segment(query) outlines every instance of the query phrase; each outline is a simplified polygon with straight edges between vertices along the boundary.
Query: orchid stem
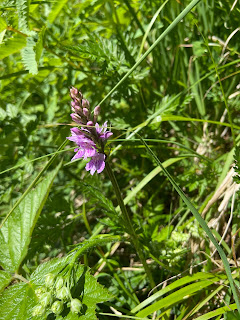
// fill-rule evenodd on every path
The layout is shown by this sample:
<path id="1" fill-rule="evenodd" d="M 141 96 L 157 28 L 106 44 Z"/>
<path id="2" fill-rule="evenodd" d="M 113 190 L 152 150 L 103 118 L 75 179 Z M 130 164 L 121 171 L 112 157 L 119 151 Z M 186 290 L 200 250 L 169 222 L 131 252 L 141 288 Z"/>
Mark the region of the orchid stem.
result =
<path id="1" fill-rule="evenodd" d="M 146 261 L 146 259 L 140 243 L 131 221 L 129 214 L 123 200 L 119 186 L 115 176 L 110 166 L 108 161 L 106 161 L 106 163 L 105 167 L 112 184 L 115 192 L 120 209 L 121 209 L 123 218 L 129 234 L 131 238 L 133 244 L 140 259 L 142 263 L 150 283 L 151 287 L 154 288 L 155 284 L 149 267 Z"/>

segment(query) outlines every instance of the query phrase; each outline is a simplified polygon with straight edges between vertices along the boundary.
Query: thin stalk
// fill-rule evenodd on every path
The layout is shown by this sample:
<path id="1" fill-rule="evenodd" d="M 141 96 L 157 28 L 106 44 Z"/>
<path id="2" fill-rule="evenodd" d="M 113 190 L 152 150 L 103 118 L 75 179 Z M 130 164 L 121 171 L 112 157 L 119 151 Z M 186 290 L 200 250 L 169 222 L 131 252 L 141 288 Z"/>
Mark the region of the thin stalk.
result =
<path id="1" fill-rule="evenodd" d="M 108 162 L 106 162 L 106 167 L 105 167 L 109 177 L 114 189 L 120 209 L 121 209 L 124 221 L 130 236 L 133 244 L 140 259 L 142 263 L 148 278 L 150 282 L 151 287 L 154 288 L 155 284 L 153 279 L 152 274 L 146 262 L 146 260 L 142 249 L 137 236 L 134 229 L 129 215 L 124 203 L 118 183 L 114 174 Z"/>

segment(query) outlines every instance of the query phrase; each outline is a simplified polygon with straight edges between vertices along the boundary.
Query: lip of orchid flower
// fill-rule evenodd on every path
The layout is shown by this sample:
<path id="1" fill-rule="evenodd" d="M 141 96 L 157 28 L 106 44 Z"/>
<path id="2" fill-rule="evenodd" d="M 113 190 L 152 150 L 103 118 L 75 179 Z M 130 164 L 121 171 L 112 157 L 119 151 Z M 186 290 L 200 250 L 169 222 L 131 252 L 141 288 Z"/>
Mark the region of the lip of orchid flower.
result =
<path id="1" fill-rule="evenodd" d="M 106 156 L 105 155 L 101 153 L 98 153 L 94 156 L 93 156 L 91 160 L 87 163 L 86 168 L 85 166 L 86 171 L 90 171 L 91 176 L 92 175 L 97 171 L 97 173 L 100 173 L 104 170 L 105 166 L 105 160 Z"/>

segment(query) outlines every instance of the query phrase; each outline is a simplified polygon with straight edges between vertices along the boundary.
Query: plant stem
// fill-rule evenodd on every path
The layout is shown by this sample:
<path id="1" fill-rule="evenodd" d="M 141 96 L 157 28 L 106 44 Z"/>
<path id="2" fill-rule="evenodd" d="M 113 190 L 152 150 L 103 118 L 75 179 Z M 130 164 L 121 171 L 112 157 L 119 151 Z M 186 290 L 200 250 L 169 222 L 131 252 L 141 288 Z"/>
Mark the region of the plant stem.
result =
<path id="1" fill-rule="evenodd" d="M 113 186 L 117 199 L 120 209 L 121 209 L 123 218 L 129 234 L 131 238 L 133 244 L 144 268 L 148 278 L 150 282 L 151 287 L 154 288 L 155 284 L 153 279 L 152 274 L 146 262 L 145 256 L 140 243 L 139 242 L 138 238 L 131 221 L 130 217 L 126 208 L 124 204 L 120 189 L 118 183 L 114 174 L 107 160 L 106 162 L 106 170 Z"/>

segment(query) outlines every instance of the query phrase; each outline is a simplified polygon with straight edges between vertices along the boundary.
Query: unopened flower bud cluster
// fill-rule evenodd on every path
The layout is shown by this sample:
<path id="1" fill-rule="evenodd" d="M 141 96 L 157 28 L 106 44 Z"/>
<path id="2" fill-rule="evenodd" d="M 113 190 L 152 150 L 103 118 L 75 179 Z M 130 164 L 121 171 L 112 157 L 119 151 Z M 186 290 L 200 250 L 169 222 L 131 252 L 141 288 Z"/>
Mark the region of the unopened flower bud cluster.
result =
<path id="1" fill-rule="evenodd" d="M 62 312 L 64 307 L 64 303 L 67 303 L 67 306 L 70 307 L 71 312 L 75 314 L 80 314 L 81 312 L 82 304 L 80 300 L 75 298 L 73 299 L 66 280 L 61 276 L 56 277 L 54 274 L 50 273 L 45 276 L 45 285 L 35 290 L 35 293 L 38 299 L 38 304 L 34 308 L 32 314 L 34 316 L 42 316 L 45 312 L 49 312 L 49 310 L 56 315 L 60 315 Z"/>
<path id="2" fill-rule="evenodd" d="M 91 158 L 90 162 L 88 162 L 85 168 L 93 175 L 95 172 L 100 173 L 104 170 L 106 157 L 104 153 L 104 147 L 107 140 L 113 133 L 107 130 L 107 121 L 101 127 L 97 122 L 97 120 L 101 110 L 100 106 L 96 106 L 93 111 L 93 114 L 91 113 L 89 101 L 83 98 L 82 94 L 77 88 L 72 87 L 70 90 L 70 95 L 72 99 L 71 106 L 73 113 L 71 114 L 72 120 L 82 127 L 75 127 L 71 129 L 71 136 L 66 138 L 77 144 L 77 148 L 74 150 L 76 153 L 72 160 L 82 158 L 84 159 Z"/>

